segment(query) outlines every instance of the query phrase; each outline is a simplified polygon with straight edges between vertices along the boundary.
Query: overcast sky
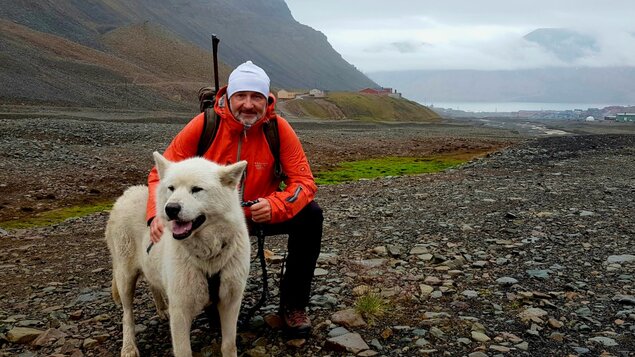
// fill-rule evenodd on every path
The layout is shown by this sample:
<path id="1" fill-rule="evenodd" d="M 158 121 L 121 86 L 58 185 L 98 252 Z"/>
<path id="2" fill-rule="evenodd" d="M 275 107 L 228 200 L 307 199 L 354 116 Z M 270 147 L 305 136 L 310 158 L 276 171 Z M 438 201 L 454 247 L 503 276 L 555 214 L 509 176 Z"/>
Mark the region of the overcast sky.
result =
<path id="1" fill-rule="evenodd" d="M 333 47 L 349 62 L 364 72 L 412 69 L 501 69 L 534 68 L 548 66 L 635 66 L 635 0 L 428 0 L 424 1 L 402 0 L 285 0 L 296 20 L 324 33 Z M 538 28 L 569 28 L 595 39 L 596 49 L 574 60 L 566 61 L 537 44 L 523 40 L 523 36 Z"/>

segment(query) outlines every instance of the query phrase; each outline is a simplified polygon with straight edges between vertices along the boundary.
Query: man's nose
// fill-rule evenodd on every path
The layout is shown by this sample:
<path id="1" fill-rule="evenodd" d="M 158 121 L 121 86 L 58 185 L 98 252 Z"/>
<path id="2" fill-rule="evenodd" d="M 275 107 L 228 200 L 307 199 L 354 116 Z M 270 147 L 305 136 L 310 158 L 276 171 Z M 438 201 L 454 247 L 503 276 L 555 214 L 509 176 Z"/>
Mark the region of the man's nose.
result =
<path id="1" fill-rule="evenodd" d="M 247 97 L 244 102 L 243 106 L 248 108 L 252 108 L 254 107 L 254 103 L 250 97 Z"/>

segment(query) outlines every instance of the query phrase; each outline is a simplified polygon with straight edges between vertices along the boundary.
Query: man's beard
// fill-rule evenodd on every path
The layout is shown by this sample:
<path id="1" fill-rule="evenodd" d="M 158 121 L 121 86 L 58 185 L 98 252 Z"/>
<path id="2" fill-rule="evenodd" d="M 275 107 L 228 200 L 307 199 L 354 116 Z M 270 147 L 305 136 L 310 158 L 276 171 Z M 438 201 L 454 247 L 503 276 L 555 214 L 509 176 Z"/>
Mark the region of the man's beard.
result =
<path id="1" fill-rule="evenodd" d="M 264 111 L 260 113 L 254 112 L 245 113 L 239 112 L 237 111 L 233 113 L 235 118 L 239 120 L 243 125 L 252 125 L 265 115 L 265 111 L 263 110 Z"/>

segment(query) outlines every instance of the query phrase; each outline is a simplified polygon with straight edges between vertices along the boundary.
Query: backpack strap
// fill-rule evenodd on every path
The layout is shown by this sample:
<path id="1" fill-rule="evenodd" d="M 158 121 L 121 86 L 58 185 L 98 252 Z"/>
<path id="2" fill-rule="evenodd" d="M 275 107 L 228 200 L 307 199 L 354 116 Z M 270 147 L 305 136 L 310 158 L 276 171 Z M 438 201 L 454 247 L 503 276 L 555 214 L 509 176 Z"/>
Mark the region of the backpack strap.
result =
<path id="1" fill-rule="evenodd" d="M 274 118 L 263 124 L 263 130 L 271 152 L 274 158 L 274 174 L 276 178 L 281 179 L 287 178 L 282 169 L 280 158 L 280 143 L 278 127 L 276 118 Z"/>
<path id="2" fill-rule="evenodd" d="M 196 156 L 202 157 L 212 144 L 218 130 L 219 122 L 217 113 L 214 111 L 213 107 L 209 107 L 204 110 L 204 119 L 203 128 L 198 144 Z"/>

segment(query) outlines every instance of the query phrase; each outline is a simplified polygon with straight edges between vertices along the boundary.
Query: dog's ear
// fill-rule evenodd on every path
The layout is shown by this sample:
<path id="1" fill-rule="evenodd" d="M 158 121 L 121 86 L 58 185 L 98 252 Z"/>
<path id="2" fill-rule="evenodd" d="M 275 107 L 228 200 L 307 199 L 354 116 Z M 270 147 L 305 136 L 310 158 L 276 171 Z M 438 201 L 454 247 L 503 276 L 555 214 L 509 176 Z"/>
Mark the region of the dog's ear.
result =
<path id="1" fill-rule="evenodd" d="M 164 157 L 159 152 L 155 151 L 153 154 L 154 160 L 156 165 L 159 178 L 163 178 L 165 173 L 165 172 L 171 163 L 171 162 Z"/>
<path id="2" fill-rule="evenodd" d="M 243 160 L 231 165 L 222 168 L 220 175 L 220 182 L 224 185 L 233 188 L 235 188 L 238 184 L 245 169 L 247 165 L 247 161 Z"/>

